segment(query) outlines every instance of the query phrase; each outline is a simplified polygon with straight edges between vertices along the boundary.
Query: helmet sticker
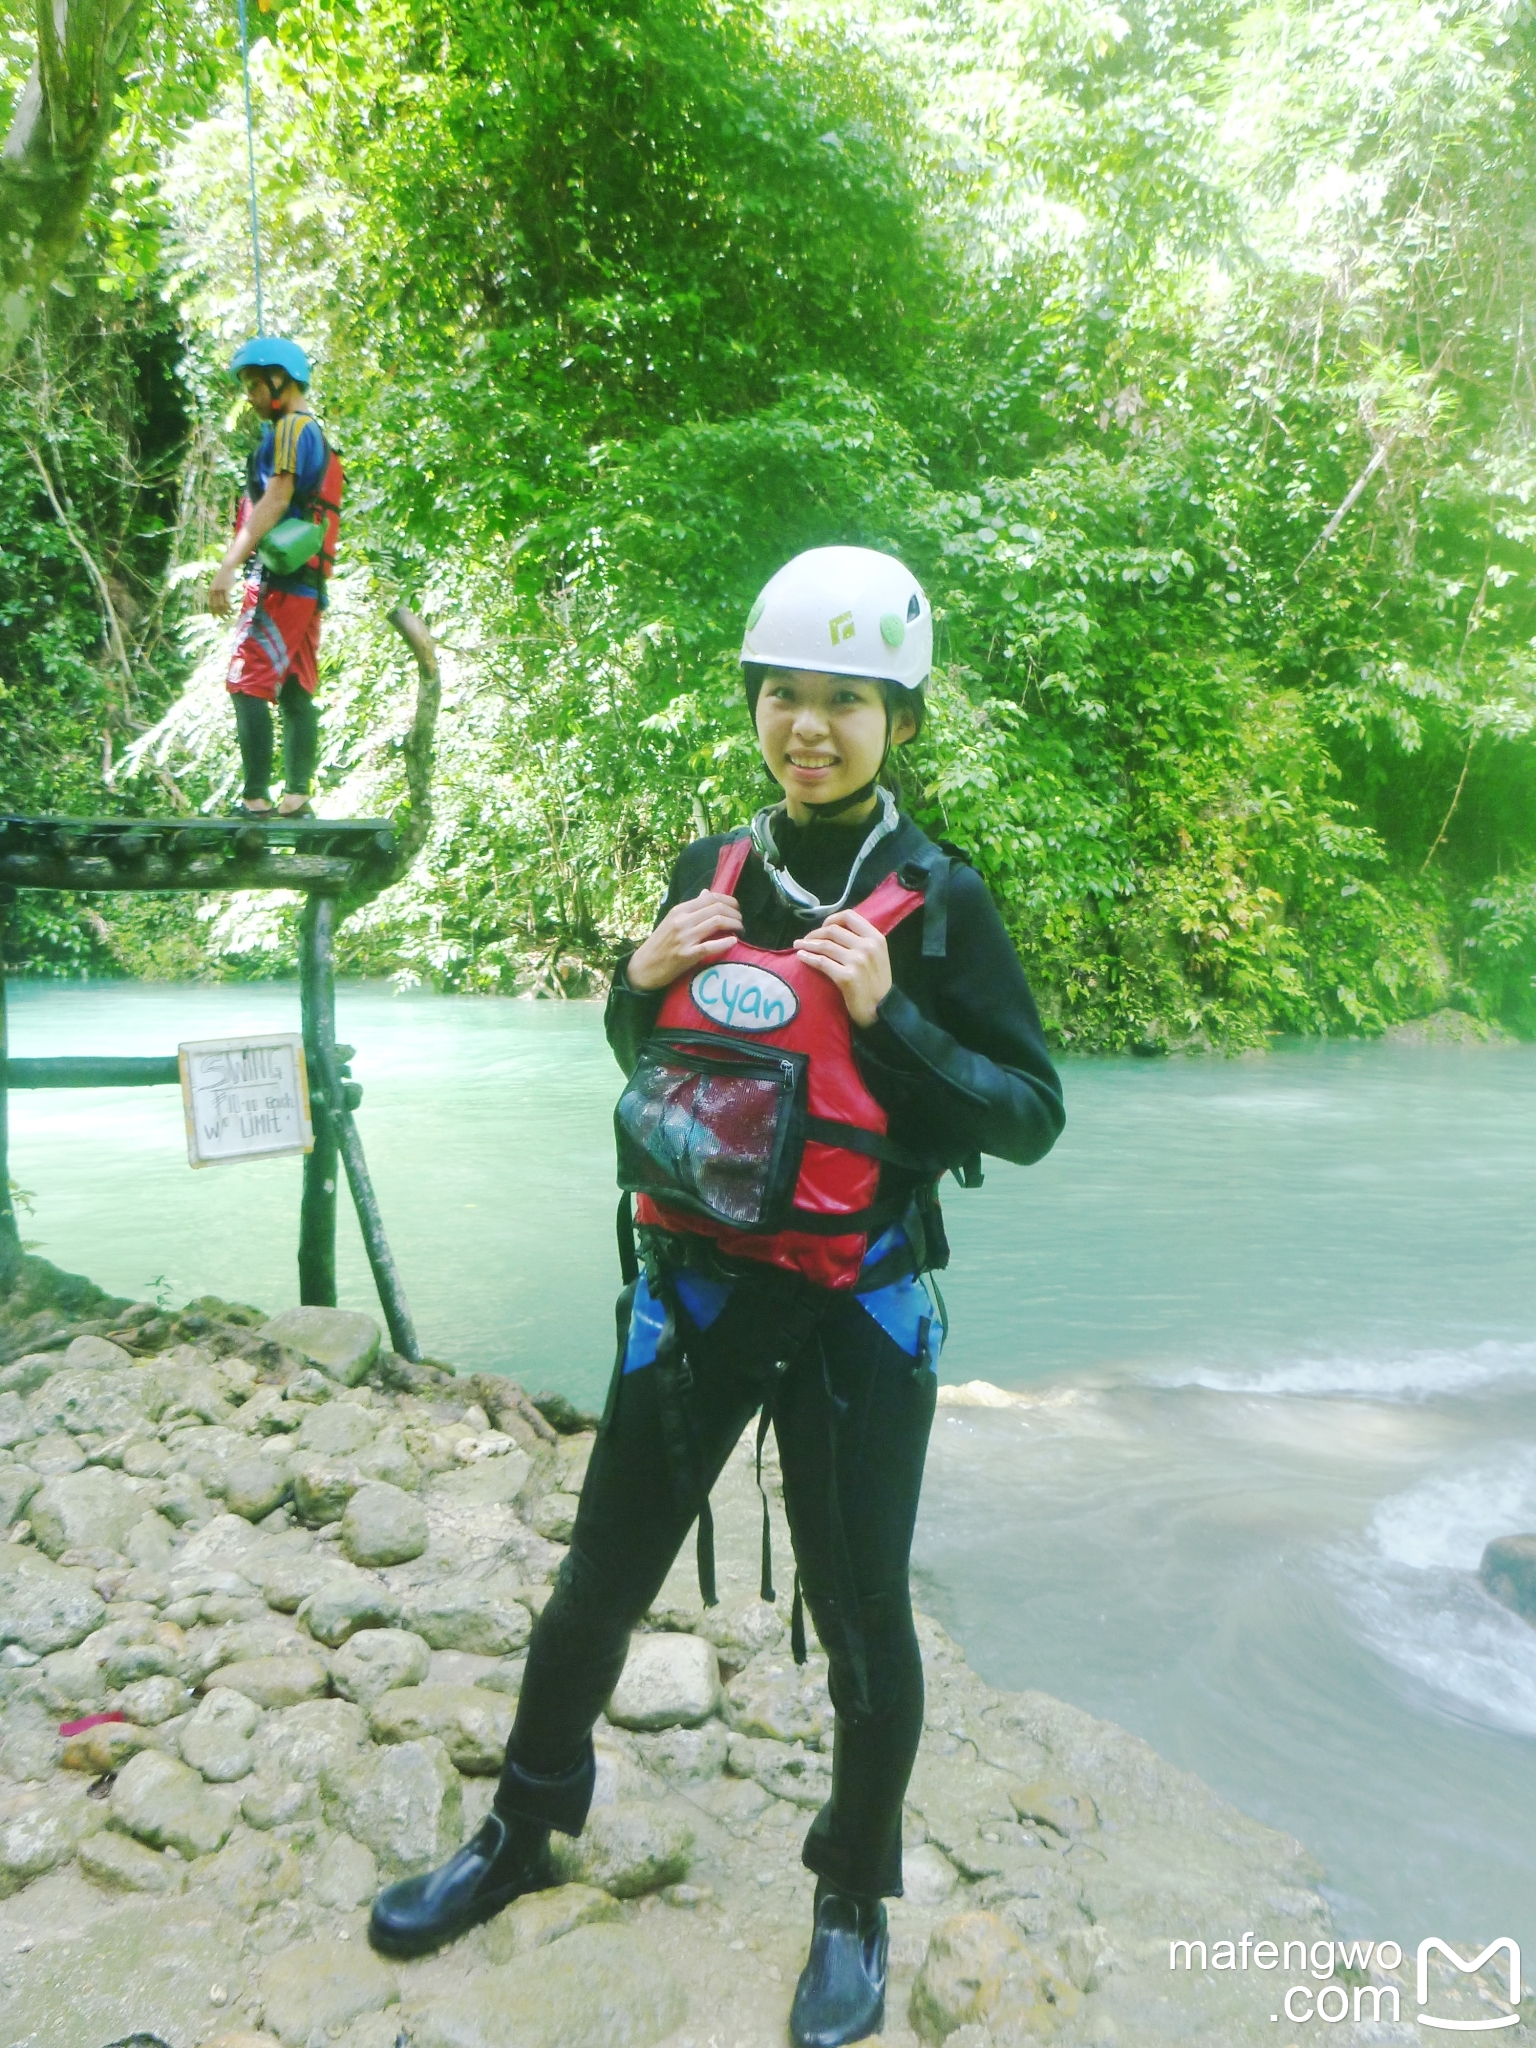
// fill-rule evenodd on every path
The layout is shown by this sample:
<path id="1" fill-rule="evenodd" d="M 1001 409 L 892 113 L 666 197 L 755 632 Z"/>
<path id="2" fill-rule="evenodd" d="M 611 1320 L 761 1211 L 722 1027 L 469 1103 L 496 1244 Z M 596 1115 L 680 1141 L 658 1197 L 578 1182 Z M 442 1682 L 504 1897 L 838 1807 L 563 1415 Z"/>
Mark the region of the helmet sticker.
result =
<path id="1" fill-rule="evenodd" d="M 853 613 L 849 610 L 829 621 L 830 636 L 832 645 L 836 646 L 855 637 L 856 627 Z"/>
<path id="2" fill-rule="evenodd" d="M 906 636 L 906 627 L 904 621 L 894 613 L 885 613 L 880 620 L 880 631 L 883 641 L 893 649 L 900 648 Z"/>
<path id="3" fill-rule="evenodd" d="M 697 1008 L 712 1022 L 749 1033 L 775 1031 L 788 1025 L 798 1013 L 799 999 L 793 987 L 776 974 L 751 964 L 726 962 L 705 967 L 690 983 L 690 995 Z"/>

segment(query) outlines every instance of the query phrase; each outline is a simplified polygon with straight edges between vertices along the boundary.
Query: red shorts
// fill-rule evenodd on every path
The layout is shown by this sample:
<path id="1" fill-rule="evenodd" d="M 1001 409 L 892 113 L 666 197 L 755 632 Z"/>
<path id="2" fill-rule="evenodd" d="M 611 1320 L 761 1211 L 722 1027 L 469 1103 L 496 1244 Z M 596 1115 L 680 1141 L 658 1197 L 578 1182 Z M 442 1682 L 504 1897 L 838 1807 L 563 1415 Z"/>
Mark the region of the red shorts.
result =
<path id="1" fill-rule="evenodd" d="M 317 689 L 317 656 L 321 627 L 319 599 L 262 587 L 255 579 L 248 582 L 226 681 L 228 691 L 275 701 L 284 681 L 292 675 L 311 696 Z"/>

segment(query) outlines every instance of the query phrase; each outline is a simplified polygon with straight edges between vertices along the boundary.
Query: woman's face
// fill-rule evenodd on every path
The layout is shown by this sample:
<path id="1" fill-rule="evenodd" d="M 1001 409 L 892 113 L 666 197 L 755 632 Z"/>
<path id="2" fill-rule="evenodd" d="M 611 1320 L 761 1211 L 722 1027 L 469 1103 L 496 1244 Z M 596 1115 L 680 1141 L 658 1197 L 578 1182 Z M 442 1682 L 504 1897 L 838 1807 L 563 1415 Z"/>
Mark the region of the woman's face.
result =
<path id="1" fill-rule="evenodd" d="M 881 683 L 868 679 L 833 676 L 817 672 L 769 670 L 757 700 L 756 725 L 762 753 L 769 771 L 784 789 L 790 819 L 803 825 L 813 814 L 808 807 L 837 801 L 877 776 L 886 751 L 886 705 Z M 892 721 L 891 744 L 902 744 L 916 728 L 910 712 L 898 711 Z"/>

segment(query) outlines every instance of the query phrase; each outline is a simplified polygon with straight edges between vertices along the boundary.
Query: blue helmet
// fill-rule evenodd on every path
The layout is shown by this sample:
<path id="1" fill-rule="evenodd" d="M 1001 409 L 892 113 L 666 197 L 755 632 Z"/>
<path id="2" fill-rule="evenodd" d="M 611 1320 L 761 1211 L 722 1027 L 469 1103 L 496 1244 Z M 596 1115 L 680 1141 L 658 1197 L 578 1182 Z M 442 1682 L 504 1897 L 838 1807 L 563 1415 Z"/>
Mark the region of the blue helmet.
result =
<path id="1" fill-rule="evenodd" d="M 311 380 L 311 367 L 304 349 L 293 341 L 278 337 L 256 336 L 242 345 L 231 361 L 230 374 L 237 375 L 244 368 L 279 369 L 297 384 L 307 386 Z"/>

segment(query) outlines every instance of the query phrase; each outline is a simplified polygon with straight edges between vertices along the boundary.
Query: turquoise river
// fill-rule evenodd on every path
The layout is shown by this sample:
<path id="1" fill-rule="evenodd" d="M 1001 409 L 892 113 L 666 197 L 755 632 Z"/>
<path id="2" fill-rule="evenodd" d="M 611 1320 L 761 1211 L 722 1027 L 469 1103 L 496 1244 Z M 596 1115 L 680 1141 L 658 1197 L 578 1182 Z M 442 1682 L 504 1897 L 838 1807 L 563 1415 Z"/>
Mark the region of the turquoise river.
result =
<path id="1" fill-rule="evenodd" d="M 1051 1159 L 1027 1172 L 992 1162 L 983 1190 L 946 1199 L 956 1258 L 943 1283 L 954 1326 L 941 1377 L 1030 1394 L 1027 1405 L 940 1408 L 915 1556 L 916 1591 L 993 1684 L 1047 1689 L 1124 1723 L 1252 1813 L 1300 1836 L 1320 1861 L 1342 1927 L 1397 1941 L 1510 1934 L 1536 1948 L 1536 1630 L 1490 1601 L 1475 1574 L 1489 1537 L 1536 1527 L 1536 1047 L 1458 1051 L 1366 1046 L 1290 1049 L 1243 1061 L 1067 1061 L 1068 1130 Z M 428 1350 L 596 1403 L 610 1367 L 615 1266 L 609 1117 L 618 1082 L 596 1008 L 394 994 L 372 985 L 342 990 L 339 1021 L 367 1094 L 359 1118 L 394 1246 Z M 175 1090 L 13 1095 L 12 1174 L 32 1199 L 26 1232 L 52 1260 L 135 1298 L 218 1293 L 275 1308 L 295 1300 L 296 1159 L 189 1171 Z M 183 1040 L 297 1027 L 290 987 L 12 986 L 13 1053 L 167 1053 Z M 343 1304 L 375 1308 L 351 1218 L 341 1248 Z"/>

